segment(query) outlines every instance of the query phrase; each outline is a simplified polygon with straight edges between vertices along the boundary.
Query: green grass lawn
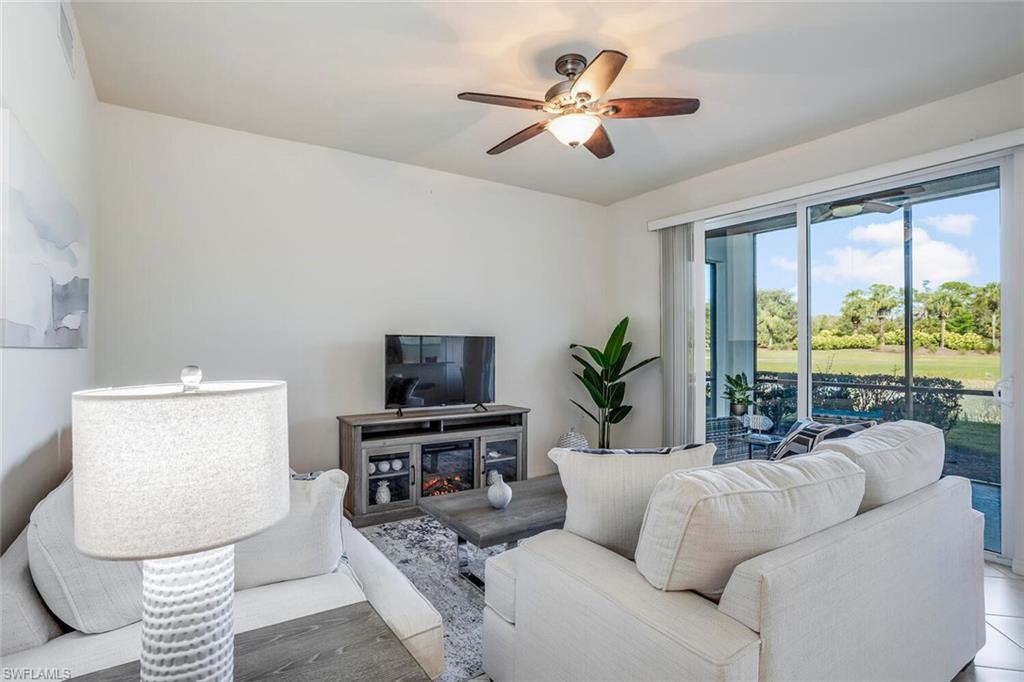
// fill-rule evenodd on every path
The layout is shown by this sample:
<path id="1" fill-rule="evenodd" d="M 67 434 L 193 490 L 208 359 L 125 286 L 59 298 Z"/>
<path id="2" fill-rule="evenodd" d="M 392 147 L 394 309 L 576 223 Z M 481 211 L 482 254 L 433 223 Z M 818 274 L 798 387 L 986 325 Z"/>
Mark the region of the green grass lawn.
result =
<path id="1" fill-rule="evenodd" d="M 999 354 L 961 353 L 946 351 L 933 353 L 922 348 L 914 352 L 914 373 L 918 376 L 953 378 L 962 381 L 965 388 L 987 390 L 991 389 L 1000 376 Z M 831 351 L 812 351 L 812 369 L 819 372 L 863 374 L 903 374 L 903 356 L 901 352 L 861 349 Z M 797 372 L 797 350 L 771 350 L 758 348 L 757 353 L 757 367 L 759 371 Z"/>

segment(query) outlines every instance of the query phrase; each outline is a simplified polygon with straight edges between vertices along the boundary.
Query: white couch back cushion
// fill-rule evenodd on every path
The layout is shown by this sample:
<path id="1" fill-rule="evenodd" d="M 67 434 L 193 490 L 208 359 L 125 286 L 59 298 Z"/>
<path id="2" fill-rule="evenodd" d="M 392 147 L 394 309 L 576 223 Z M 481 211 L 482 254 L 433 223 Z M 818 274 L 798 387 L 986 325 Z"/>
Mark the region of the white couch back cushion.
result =
<path id="1" fill-rule="evenodd" d="M 33 583 L 29 566 L 27 530 L 24 530 L 0 557 L 0 575 L 2 579 L 2 596 L 0 600 L 0 657 L 19 651 L 41 645 L 62 634 L 61 626 L 47 608 Z"/>
<path id="2" fill-rule="evenodd" d="M 864 493 L 864 471 L 841 454 L 825 452 L 778 462 L 753 461 L 689 471 L 678 471 L 664 477 L 656 485 L 645 515 L 636 552 L 637 568 L 652 585 L 663 590 L 693 590 L 717 600 L 736 566 L 746 560 L 854 517 Z"/>
<path id="3" fill-rule="evenodd" d="M 37 589 L 52 612 L 68 626 L 86 633 L 99 633 L 122 627 L 142 619 L 142 582 L 141 563 L 133 561 L 111 561 L 94 559 L 79 552 L 74 541 L 73 483 L 70 476 L 36 506 L 31 515 L 28 530 L 28 548 L 31 573 Z"/>
<path id="4" fill-rule="evenodd" d="M 564 529 L 632 559 L 635 551 L 645 508 L 656 484 L 665 475 L 675 470 L 710 466 L 716 449 L 712 443 L 698 446 L 673 448 L 668 454 L 631 452 L 595 454 L 559 448 L 552 449 L 547 456 L 556 463 L 567 498 L 567 508 Z"/>
<path id="5" fill-rule="evenodd" d="M 845 438 L 826 441 L 820 448 L 840 452 L 866 471 L 865 492 L 859 511 L 864 512 L 909 494 L 938 480 L 942 472 L 945 454 L 944 436 L 941 430 L 931 425 L 909 420 L 883 423 Z"/>
<path id="6" fill-rule="evenodd" d="M 329 573 L 337 568 L 343 553 L 342 528 L 342 503 L 348 480 L 347 474 L 339 469 L 323 471 L 315 480 L 290 480 L 290 508 L 287 516 L 269 529 L 235 544 L 235 589 L 240 590 L 281 581 L 298 579 Z"/>

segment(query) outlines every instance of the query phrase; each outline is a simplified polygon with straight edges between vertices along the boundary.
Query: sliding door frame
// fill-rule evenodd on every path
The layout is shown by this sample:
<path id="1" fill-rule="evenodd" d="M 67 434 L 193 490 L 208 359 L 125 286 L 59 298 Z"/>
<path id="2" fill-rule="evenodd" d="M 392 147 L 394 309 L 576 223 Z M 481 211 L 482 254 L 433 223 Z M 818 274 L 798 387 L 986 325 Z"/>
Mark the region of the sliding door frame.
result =
<path id="1" fill-rule="evenodd" d="M 1024 542 L 1024 523 L 1017 524 L 1018 506 L 1014 500 L 1017 489 L 1024 490 L 1024 460 L 1024 453 L 1018 454 L 1016 444 L 1024 442 L 1024 400 L 1013 400 L 1013 384 L 1018 368 L 1024 368 L 1024 350 L 1018 342 L 1024 339 L 1024 313 L 1021 309 L 1024 298 L 1019 292 L 1024 284 L 1024 235 L 1018 235 L 1024 228 L 1024 147 L 1017 147 L 950 162 L 852 185 L 840 186 L 796 199 L 693 222 L 694 246 L 700 245 L 700 264 L 704 265 L 704 232 L 795 211 L 797 230 L 798 386 L 797 397 L 798 417 L 807 418 L 811 413 L 811 346 L 810 227 L 808 223 L 808 208 L 822 203 L 989 168 L 998 168 L 1000 177 L 1000 266 L 1001 306 L 1000 375 L 1011 378 L 1009 389 L 1003 392 L 1010 404 L 1001 403 L 1001 555 L 985 551 L 987 557 L 1004 562 L 1015 556 L 1016 547 Z M 704 391 L 704 349 L 705 325 L 703 313 L 693 320 L 694 346 L 699 356 L 692 359 L 696 386 Z M 693 294 L 704 310 L 704 280 L 701 276 Z M 705 417 L 705 400 L 696 400 L 698 417 Z M 1014 562 L 1015 570 L 1024 573 L 1024 556 Z"/>

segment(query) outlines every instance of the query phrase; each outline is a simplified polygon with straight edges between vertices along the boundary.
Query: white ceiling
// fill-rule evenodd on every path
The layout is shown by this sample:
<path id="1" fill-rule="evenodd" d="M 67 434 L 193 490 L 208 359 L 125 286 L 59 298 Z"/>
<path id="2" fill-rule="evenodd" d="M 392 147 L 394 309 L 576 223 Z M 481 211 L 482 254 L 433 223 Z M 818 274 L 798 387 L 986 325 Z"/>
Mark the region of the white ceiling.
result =
<path id="1" fill-rule="evenodd" d="M 78 3 L 74 6 L 98 96 L 102 101 L 251 132 L 331 147 L 607 204 L 680 180 L 929 102 L 1024 71 L 1024 3 L 605 4 L 229 3 Z M 631 58 L 608 95 L 700 97 L 703 106 L 694 116 L 641 120 L 614 120 L 606 123 L 617 153 L 604 161 L 561 145 L 550 135 L 541 135 L 500 156 L 486 156 L 485 150 L 539 118 L 535 112 L 457 101 L 456 93 L 469 90 L 538 98 L 559 79 L 552 66 L 557 55 L 572 51 L 591 57 L 605 47 L 622 50 Z"/>

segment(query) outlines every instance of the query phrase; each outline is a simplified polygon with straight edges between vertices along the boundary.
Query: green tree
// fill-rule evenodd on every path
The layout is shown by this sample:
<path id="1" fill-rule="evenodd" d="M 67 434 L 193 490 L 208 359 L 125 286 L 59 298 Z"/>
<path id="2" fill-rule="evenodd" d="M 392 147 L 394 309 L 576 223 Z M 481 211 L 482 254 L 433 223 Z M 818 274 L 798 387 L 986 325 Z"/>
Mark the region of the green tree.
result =
<path id="1" fill-rule="evenodd" d="M 867 305 L 877 322 L 878 329 L 877 333 L 880 346 L 884 342 L 885 321 L 895 309 L 900 306 L 901 300 L 895 287 L 887 284 L 871 284 L 867 299 Z"/>
<path id="2" fill-rule="evenodd" d="M 797 307 L 793 295 L 785 289 L 765 289 L 757 291 L 757 346 L 764 348 L 773 348 L 777 345 L 789 346 L 795 343 L 797 335 Z"/>
<path id="3" fill-rule="evenodd" d="M 847 293 L 843 301 L 841 308 L 841 321 L 849 325 L 849 331 L 856 333 L 861 331 L 861 328 L 865 320 L 871 317 L 871 311 L 863 290 L 855 289 Z"/>
<path id="4" fill-rule="evenodd" d="M 990 338 L 993 348 L 998 345 L 998 317 L 1000 312 L 1001 296 L 1001 288 L 999 283 L 991 282 L 978 289 L 976 293 L 976 300 L 981 306 L 990 315 Z"/>
<path id="5" fill-rule="evenodd" d="M 955 294 L 943 285 L 936 290 L 925 294 L 924 304 L 929 316 L 933 317 L 939 321 L 939 347 L 945 349 L 947 325 L 949 319 L 959 304 Z"/>

